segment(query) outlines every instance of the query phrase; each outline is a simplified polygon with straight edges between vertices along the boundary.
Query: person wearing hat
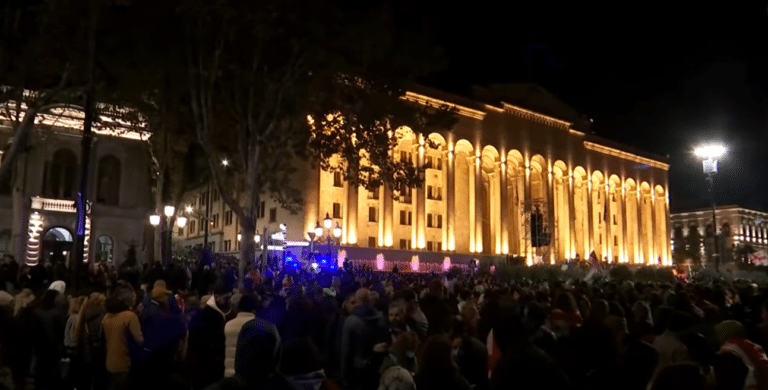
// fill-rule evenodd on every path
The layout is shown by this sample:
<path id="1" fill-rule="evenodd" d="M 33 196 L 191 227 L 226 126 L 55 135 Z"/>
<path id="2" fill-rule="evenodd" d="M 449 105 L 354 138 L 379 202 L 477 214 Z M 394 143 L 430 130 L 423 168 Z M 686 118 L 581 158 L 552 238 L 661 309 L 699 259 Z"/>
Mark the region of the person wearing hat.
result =
<path id="1" fill-rule="evenodd" d="M 738 321 L 734 320 L 727 320 L 720 323 L 715 326 L 715 334 L 721 346 L 720 353 L 725 353 L 732 354 L 740 358 L 747 367 L 748 371 L 745 385 L 745 389 L 768 389 L 768 358 L 761 347 L 747 339 L 744 325 Z"/>
<path id="2" fill-rule="evenodd" d="M 166 287 L 165 282 L 157 280 L 150 293 L 151 299 L 149 304 L 144 309 L 142 324 L 142 331 L 145 339 L 141 354 L 141 359 L 137 364 L 136 372 L 141 373 L 135 377 L 139 380 L 145 379 L 149 381 L 146 385 L 156 385 L 160 382 L 165 381 L 175 366 L 177 353 L 182 347 L 187 332 L 180 312 L 172 310 L 169 306 L 169 297 L 173 294 Z M 143 383 L 136 383 L 136 387 L 141 387 Z"/>

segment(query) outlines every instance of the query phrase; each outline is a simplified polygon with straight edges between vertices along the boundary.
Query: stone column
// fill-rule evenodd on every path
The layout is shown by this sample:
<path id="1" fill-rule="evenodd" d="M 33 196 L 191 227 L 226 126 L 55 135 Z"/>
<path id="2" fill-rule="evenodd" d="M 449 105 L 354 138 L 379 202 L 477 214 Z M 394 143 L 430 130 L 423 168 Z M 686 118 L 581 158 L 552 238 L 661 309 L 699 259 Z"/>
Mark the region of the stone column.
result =
<path id="1" fill-rule="evenodd" d="M 424 249 L 426 246 L 425 238 L 426 230 L 425 218 L 426 219 L 425 209 L 426 201 L 426 172 L 424 175 L 424 182 L 421 186 L 417 188 L 415 200 L 416 221 L 415 228 L 415 239 L 418 240 L 414 243 L 417 249 Z M 423 137 L 420 137 L 420 143 L 417 147 L 417 166 L 422 167 L 425 163 L 425 148 L 423 144 Z"/>
<path id="2" fill-rule="evenodd" d="M 500 163 L 500 191 L 499 195 L 500 199 L 500 236 L 501 251 L 504 255 L 509 253 L 509 224 L 510 216 L 507 169 L 506 161 L 505 160 Z"/>
<path id="3" fill-rule="evenodd" d="M 642 210 L 642 196 L 641 187 L 638 183 L 637 188 L 637 193 L 632 195 L 637 197 L 637 219 L 637 231 L 638 231 L 636 244 L 639 248 L 638 252 L 638 256 L 635 260 L 636 263 L 642 258 L 642 263 L 647 264 L 648 260 L 646 257 L 646 244 L 644 230 L 647 228 L 644 225 L 644 220 Z"/>
<path id="4" fill-rule="evenodd" d="M 665 243 L 666 245 L 666 257 L 669 264 L 672 264 L 672 259 L 671 236 L 673 231 L 670 218 L 670 211 L 668 199 L 669 193 L 669 186 L 667 185 L 665 193 L 665 197 L 664 201 L 665 205 L 666 233 Z"/>
<path id="5" fill-rule="evenodd" d="M 627 205 L 626 198 L 626 193 L 624 185 L 624 182 L 622 182 L 622 186 L 620 203 L 622 212 L 622 227 L 621 225 L 622 233 L 622 247 L 623 245 L 622 253 L 627 263 L 629 262 L 630 254 L 629 256 L 628 235 L 628 219 L 629 214 L 626 205 Z"/>
<path id="6" fill-rule="evenodd" d="M 524 221 L 527 221 L 524 215 L 529 215 L 534 211 L 532 208 L 531 185 L 531 172 L 530 163 L 527 163 L 525 170 L 524 194 L 523 211 Z M 526 251 L 525 256 L 529 263 L 533 261 L 534 248 L 531 241 L 532 235 L 530 223 L 525 223 L 525 226 L 522 226 L 523 231 L 529 234 L 523 234 L 523 247 Z"/>
<path id="7" fill-rule="evenodd" d="M 585 232 L 588 236 L 587 242 L 588 246 L 588 253 L 585 254 L 585 260 L 588 259 L 591 252 L 594 251 L 597 253 L 596 248 L 595 231 L 597 230 L 595 226 L 594 205 L 594 200 L 596 192 L 593 189 L 591 176 L 588 176 L 586 180 L 587 190 L 587 200 L 586 198 L 588 221 L 588 232 Z"/>
<path id="8" fill-rule="evenodd" d="M 606 180 L 605 188 L 601 189 L 604 191 L 604 203 L 602 206 L 604 211 L 603 220 L 605 227 L 605 236 L 604 249 L 605 247 L 607 252 L 603 253 L 603 258 L 607 256 L 609 262 L 613 262 L 614 258 L 613 247 L 613 241 L 612 222 L 613 214 L 608 181 Z"/>
<path id="9" fill-rule="evenodd" d="M 576 220 L 575 203 L 576 199 L 575 188 L 572 174 L 568 174 L 568 194 L 569 219 L 570 241 L 570 251 L 566 255 L 571 258 L 573 257 L 574 248 L 576 253 L 579 251 L 578 243 L 576 241 Z M 585 256 L 583 253 L 581 256 Z"/>
<path id="10" fill-rule="evenodd" d="M 476 218 L 475 211 L 475 191 L 476 193 L 475 182 L 476 171 L 475 167 L 476 161 L 476 156 L 471 156 L 467 158 L 469 170 L 468 175 L 468 182 L 469 192 L 468 196 L 469 202 L 469 241 L 470 252 L 476 252 L 475 222 Z"/>
<path id="11" fill-rule="evenodd" d="M 394 217 L 393 192 L 390 186 L 384 184 L 383 193 L 383 205 L 382 222 L 383 242 L 383 246 L 388 247 L 392 247 L 393 243 L 393 219 Z"/>
<path id="12" fill-rule="evenodd" d="M 658 247 L 657 243 L 658 241 L 658 237 L 656 237 L 658 228 L 657 228 L 656 205 L 655 192 L 652 186 L 651 191 L 651 227 L 652 231 L 651 238 L 651 264 L 657 264 L 658 256 Z"/>
<path id="13" fill-rule="evenodd" d="M 542 175 L 542 179 L 546 179 L 547 197 L 547 208 L 548 224 L 547 228 L 550 235 L 550 263 L 554 263 L 557 256 L 557 252 L 559 251 L 558 236 L 558 228 L 557 224 L 561 221 L 556 221 L 555 206 L 555 195 L 552 170 L 550 168 L 547 175 Z M 546 167 L 542 167 L 544 170 Z"/>
<path id="14" fill-rule="evenodd" d="M 475 159 L 474 171 L 475 169 L 474 180 L 474 211 L 475 215 L 474 222 L 475 246 L 476 252 L 481 253 L 486 250 L 485 246 L 491 243 L 484 243 L 482 235 L 482 225 L 484 216 L 483 203 L 484 203 L 482 187 L 481 157 L 477 156 Z"/>
<path id="15" fill-rule="evenodd" d="M 344 243 L 352 245 L 357 243 L 357 233 L 358 211 L 358 186 L 352 184 L 347 181 L 347 214 L 344 223 L 345 226 Z"/>
<path id="16" fill-rule="evenodd" d="M 447 234 L 447 250 L 454 251 L 455 249 L 455 236 L 456 214 L 456 203 L 455 198 L 456 190 L 455 185 L 456 181 L 455 172 L 455 155 L 453 151 L 447 151 L 447 168 L 444 173 L 446 177 L 446 197 L 445 201 L 446 207 L 446 226 L 445 226 Z"/>

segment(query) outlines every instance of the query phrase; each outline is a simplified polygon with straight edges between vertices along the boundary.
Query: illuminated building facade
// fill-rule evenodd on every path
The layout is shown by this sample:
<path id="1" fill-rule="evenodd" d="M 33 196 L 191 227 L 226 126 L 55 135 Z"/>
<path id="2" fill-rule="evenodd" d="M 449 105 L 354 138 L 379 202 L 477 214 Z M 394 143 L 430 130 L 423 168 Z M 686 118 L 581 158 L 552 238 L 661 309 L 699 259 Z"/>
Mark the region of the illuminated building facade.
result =
<path id="1" fill-rule="evenodd" d="M 632 264 L 671 264 L 671 251 L 669 239 L 668 164 L 662 159 L 627 149 L 587 133 L 588 120 L 535 85 L 505 85 L 475 90 L 471 99 L 419 87 L 405 97 L 417 104 L 452 106 L 460 119 L 450 132 L 416 136 L 408 129 L 399 129 L 400 142 L 392 157 L 427 166 L 424 186 L 397 195 L 386 187 L 372 192 L 349 186 L 340 175 L 309 167 L 295 178 L 305 190 L 304 209 L 300 215 L 291 215 L 268 200 L 262 208 L 257 230 L 275 231 L 280 223 L 288 225 L 287 240 L 305 241 L 311 238 L 308 234 L 328 216 L 342 228 L 341 247 L 353 259 L 380 263 L 379 253 L 389 260 L 408 262 L 414 255 L 441 261 L 448 255 L 454 262 L 483 257 L 522 256 L 527 263 L 564 261 L 578 257 L 583 260 L 594 250 L 599 259 Z M 218 251 L 233 252 L 237 250 L 236 216 L 231 230 L 222 225 L 222 243 L 215 244 Z M 191 236 L 189 227 L 176 237 L 183 243 L 200 239 L 199 227 Z M 435 150 L 425 145 L 426 137 L 440 145 Z M 191 203 L 205 190 L 188 194 Z M 226 206 L 221 205 L 219 214 L 227 214 Z"/>
<path id="2" fill-rule="evenodd" d="M 66 109 L 39 115 L 25 152 L 18 155 L 10 176 L 0 187 L 0 253 L 12 254 L 19 261 L 32 265 L 50 260 L 67 261 L 71 257 L 75 238 L 77 213 L 75 199 L 79 183 L 83 112 Z M 147 150 L 146 134 L 124 129 L 117 131 L 103 122 L 94 126 L 94 137 L 89 173 L 90 191 L 88 198 L 90 205 L 86 218 L 86 236 L 85 261 L 113 261 L 117 264 L 123 261 L 130 246 L 135 244 L 138 261 L 146 261 L 152 252 L 152 233 L 146 221 L 153 207 L 150 185 L 150 159 Z M 7 145 L 13 134 L 5 110 L 0 115 L 0 142 Z M 104 117 L 105 123 L 111 119 Z"/>
<path id="3" fill-rule="evenodd" d="M 736 205 L 726 205 L 716 207 L 716 216 L 718 227 L 718 234 L 720 238 L 718 250 L 724 263 L 734 260 L 736 255 L 735 250 L 740 246 L 750 246 L 757 252 L 761 252 L 764 256 L 768 250 L 768 213 L 744 208 Z M 714 251 L 712 236 L 712 208 L 707 208 L 670 214 L 672 226 L 671 237 L 673 248 L 682 250 L 686 245 L 686 241 L 690 242 L 690 235 L 694 232 L 700 237 L 701 255 L 708 262 L 712 262 L 711 255 Z"/>

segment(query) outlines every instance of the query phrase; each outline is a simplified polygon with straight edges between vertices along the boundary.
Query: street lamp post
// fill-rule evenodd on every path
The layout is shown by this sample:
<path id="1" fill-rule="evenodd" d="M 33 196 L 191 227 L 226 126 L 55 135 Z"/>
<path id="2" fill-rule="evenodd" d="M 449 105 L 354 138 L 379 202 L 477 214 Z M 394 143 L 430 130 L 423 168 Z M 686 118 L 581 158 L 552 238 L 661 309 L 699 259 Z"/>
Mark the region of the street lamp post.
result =
<path id="1" fill-rule="evenodd" d="M 174 206 L 164 206 L 163 211 L 163 215 L 155 214 L 149 216 L 149 221 L 152 226 L 160 229 L 161 244 L 160 249 L 161 262 L 165 265 L 172 255 L 172 238 L 173 230 L 171 222 L 176 211 Z M 182 229 L 187 223 L 187 218 L 183 216 L 178 216 L 176 219 L 176 225 Z"/>
<path id="2" fill-rule="evenodd" d="M 717 164 L 718 158 L 723 156 L 726 151 L 725 147 L 721 145 L 707 145 L 695 149 L 695 154 L 702 159 L 702 163 L 703 171 L 706 176 L 706 180 L 712 207 L 713 258 L 715 267 L 715 271 L 719 271 L 719 254 L 718 231 L 716 215 L 716 198 L 714 190 L 714 177 L 718 170 Z"/>

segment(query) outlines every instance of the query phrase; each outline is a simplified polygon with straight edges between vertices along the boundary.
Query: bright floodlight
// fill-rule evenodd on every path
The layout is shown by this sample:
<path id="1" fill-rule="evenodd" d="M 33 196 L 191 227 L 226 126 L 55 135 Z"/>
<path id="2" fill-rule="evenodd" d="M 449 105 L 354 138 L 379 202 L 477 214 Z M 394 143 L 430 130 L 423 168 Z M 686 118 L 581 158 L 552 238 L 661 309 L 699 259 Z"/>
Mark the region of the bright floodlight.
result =
<path id="1" fill-rule="evenodd" d="M 323 235 L 323 230 L 322 226 L 318 223 L 314 230 L 316 238 L 317 237 L 319 237 Z"/>
<path id="2" fill-rule="evenodd" d="M 326 216 L 324 220 L 324 225 L 325 229 L 331 229 L 333 220 L 330 217 L 328 213 L 326 213 Z"/>
<path id="3" fill-rule="evenodd" d="M 256 243 L 260 243 L 261 237 L 259 234 L 257 234 L 254 236 L 254 240 Z"/>
<path id="4" fill-rule="evenodd" d="M 699 147 L 694 150 L 694 152 L 698 157 L 703 158 L 711 159 L 712 158 L 718 158 L 722 156 L 726 153 L 726 148 L 721 145 L 707 145 L 705 146 Z"/>
<path id="5" fill-rule="evenodd" d="M 170 217 L 174 215 L 175 211 L 175 207 L 173 206 L 165 206 L 164 209 L 164 214 L 168 217 Z"/>
<path id="6" fill-rule="evenodd" d="M 176 220 L 177 226 L 181 228 L 184 228 L 187 222 L 187 218 L 183 216 L 179 216 Z"/>
<path id="7" fill-rule="evenodd" d="M 287 225 L 283 224 L 280 224 L 279 227 L 281 231 L 285 232 L 287 229 Z"/>
<path id="8" fill-rule="evenodd" d="M 191 205 L 187 205 L 185 208 L 185 210 L 187 213 L 191 213 L 193 211 L 193 207 Z"/>
<path id="9" fill-rule="evenodd" d="M 159 225 L 161 220 L 161 216 L 159 215 L 150 215 L 149 220 L 151 225 L 153 226 L 157 226 Z"/>
<path id="10" fill-rule="evenodd" d="M 242 236 L 241 233 L 238 233 L 237 236 L 237 240 L 240 241 Z"/>
<path id="11" fill-rule="evenodd" d="M 334 229 L 333 230 L 333 235 L 337 238 L 339 238 L 341 236 L 342 232 L 342 230 L 338 223 L 337 223 Z"/>
<path id="12" fill-rule="evenodd" d="M 227 159 L 223 159 L 222 161 L 222 165 L 225 167 L 227 167 L 229 165 L 229 161 Z"/>

